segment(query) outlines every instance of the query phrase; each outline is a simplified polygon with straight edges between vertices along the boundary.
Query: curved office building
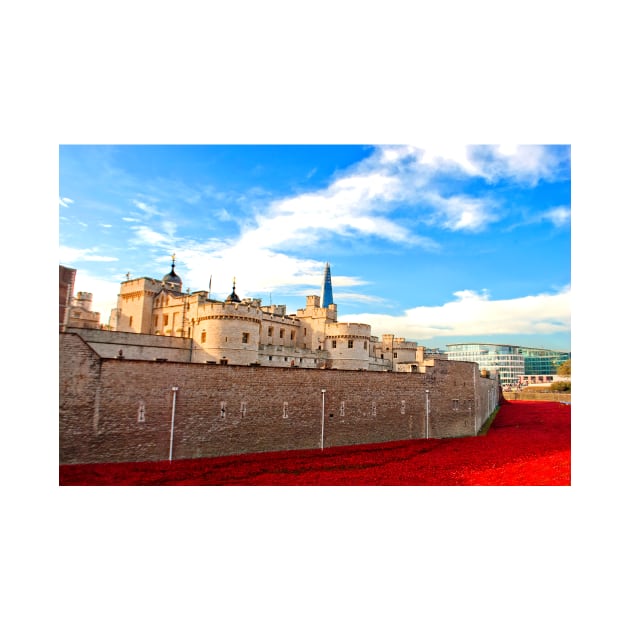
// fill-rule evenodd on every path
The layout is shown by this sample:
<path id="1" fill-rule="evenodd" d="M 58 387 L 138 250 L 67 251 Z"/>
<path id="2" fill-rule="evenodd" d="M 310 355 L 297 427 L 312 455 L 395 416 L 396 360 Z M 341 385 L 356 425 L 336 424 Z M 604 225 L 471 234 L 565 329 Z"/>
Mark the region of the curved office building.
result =
<path id="1" fill-rule="evenodd" d="M 521 376 L 528 375 L 551 375 L 556 374 L 559 365 L 571 358 L 572 353 L 538 348 L 531 348 L 520 346 L 483 343 L 464 343 L 460 344 L 448 344 L 446 353 L 449 360 L 470 361 L 478 363 L 480 370 L 486 369 L 493 376 L 497 375 L 502 385 L 517 385 Z"/>

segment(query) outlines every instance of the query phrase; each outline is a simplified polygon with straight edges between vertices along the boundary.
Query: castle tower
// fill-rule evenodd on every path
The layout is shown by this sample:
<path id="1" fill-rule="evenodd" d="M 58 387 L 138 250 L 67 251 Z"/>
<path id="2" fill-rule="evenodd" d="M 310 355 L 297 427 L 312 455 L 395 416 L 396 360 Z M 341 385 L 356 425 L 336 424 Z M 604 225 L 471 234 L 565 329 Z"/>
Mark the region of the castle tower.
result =
<path id="1" fill-rule="evenodd" d="M 333 296 L 332 287 L 330 266 L 328 262 L 327 262 L 325 267 L 321 293 L 321 307 L 326 308 L 334 303 Z"/>

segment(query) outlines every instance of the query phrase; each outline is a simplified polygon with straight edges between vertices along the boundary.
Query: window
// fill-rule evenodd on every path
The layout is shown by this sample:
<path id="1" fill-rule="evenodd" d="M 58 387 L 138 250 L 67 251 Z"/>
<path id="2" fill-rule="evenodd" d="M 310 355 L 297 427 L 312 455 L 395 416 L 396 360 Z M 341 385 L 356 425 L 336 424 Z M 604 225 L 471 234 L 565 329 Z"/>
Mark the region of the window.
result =
<path id="1" fill-rule="evenodd" d="M 307 334 L 307 330 L 305 327 L 303 330 L 303 335 L 306 336 Z"/>
<path id="2" fill-rule="evenodd" d="M 332 348 L 335 349 L 336 349 L 337 345 L 337 341 L 335 340 L 333 340 L 332 343 Z"/>
<path id="3" fill-rule="evenodd" d="M 401 415 L 405 415 L 406 408 L 406 404 L 405 400 L 402 400 L 401 403 Z"/>
<path id="4" fill-rule="evenodd" d="M 372 402 L 372 407 L 371 414 L 372 416 L 376 416 L 376 402 Z"/>
<path id="5" fill-rule="evenodd" d="M 284 402 L 283 405 L 283 418 L 285 418 L 285 419 L 289 417 L 288 414 L 288 402 Z"/>
<path id="6" fill-rule="evenodd" d="M 363 347 L 365 351 L 366 349 L 367 351 L 368 346 L 367 345 L 367 341 L 364 341 Z"/>
<path id="7" fill-rule="evenodd" d="M 294 340 L 295 338 L 295 330 L 291 330 L 290 337 L 291 340 Z"/>
<path id="8" fill-rule="evenodd" d="M 459 409 L 459 400 L 457 399 L 453 399 L 452 402 L 452 409 L 456 411 Z"/>
<path id="9" fill-rule="evenodd" d="M 393 354 L 393 358 L 398 358 L 398 356 L 397 352 L 394 352 Z"/>
<path id="10" fill-rule="evenodd" d="M 241 417 L 243 417 L 244 418 L 246 414 L 246 402 L 242 401 L 241 404 Z"/>
<path id="11" fill-rule="evenodd" d="M 285 330 L 284 329 L 280 329 L 279 334 L 279 336 L 281 339 L 284 338 L 284 334 Z"/>
<path id="12" fill-rule="evenodd" d="M 247 344 L 249 340 L 249 333 L 245 332 L 243 333 L 242 334 L 242 343 Z"/>
<path id="13" fill-rule="evenodd" d="M 345 416 L 345 401 L 342 401 L 340 407 L 340 416 Z"/>
<path id="14" fill-rule="evenodd" d="M 129 319 L 129 326 L 132 326 L 133 322 L 133 316 L 130 316 Z"/>
<path id="15" fill-rule="evenodd" d="M 164 326 L 168 325 L 168 314 L 164 314 L 166 315 L 163 315 L 163 324 Z"/>
<path id="16" fill-rule="evenodd" d="M 138 409 L 137 421 L 140 423 L 144 423 L 145 421 L 145 403 L 142 401 L 140 401 Z"/>
<path id="17" fill-rule="evenodd" d="M 273 327 L 268 327 L 268 333 L 267 333 L 269 337 L 272 337 L 273 335 Z"/>
<path id="18" fill-rule="evenodd" d="M 205 343 L 206 341 L 206 332 L 204 329 L 201 334 L 201 343 Z"/>
<path id="19" fill-rule="evenodd" d="M 349 349 L 353 348 L 353 340 L 348 340 L 348 347 Z"/>
<path id="20" fill-rule="evenodd" d="M 155 327 L 159 326 L 158 325 L 158 320 L 159 322 L 158 315 L 155 315 L 154 324 Z"/>
<path id="21" fill-rule="evenodd" d="M 226 416 L 226 403 L 225 401 L 221 401 L 220 406 L 220 416 L 221 418 L 225 418 Z"/>

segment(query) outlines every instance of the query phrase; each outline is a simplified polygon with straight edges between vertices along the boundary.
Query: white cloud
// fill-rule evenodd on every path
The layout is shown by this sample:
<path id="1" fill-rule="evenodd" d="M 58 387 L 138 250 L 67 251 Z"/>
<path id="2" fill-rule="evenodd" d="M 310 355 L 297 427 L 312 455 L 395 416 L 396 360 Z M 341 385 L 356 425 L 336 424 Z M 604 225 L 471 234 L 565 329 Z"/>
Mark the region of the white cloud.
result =
<path id="1" fill-rule="evenodd" d="M 372 324 L 372 334 L 380 336 L 385 333 L 392 333 L 411 339 L 421 340 L 425 338 L 440 337 L 498 335 L 547 334 L 570 331 L 571 311 L 570 307 L 571 293 L 569 286 L 555 294 L 542 294 L 506 300 L 491 300 L 488 294 L 467 290 L 461 291 L 454 294 L 457 299 L 440 306 L 421 306 L 406 310 L 403 315 L 398 316 L 364 313 L 339 317 L 340 321 L 360 321 Z"/>
<path id="2" fill-rule="evenodd" d="M 231 279 L 236 276 L 237 284 L 237 292 L 240 297 L 267 297 L 268 293 L 282 289 L 282 293 L 290 293 L 295 289 L 302 295 L 304 286 L 311 286 L 315 289 L 307 293 L 318 293 L 322 278 L 323 266 L 321 261 L 298 258 L 260 247 L 246 252 L 240 244 L 234 246 L 224 245 L 220 248 L 215 248 L 210 252 L 204 252 L 194 245 L 190 250 L 185 247 L 177 249 L 177 259 L 185 262 L 186 271 L 184 281 L 186 286 L 206 288 L 211 274 L 213 278 L 212 296 L 224 299 L 231 291 Z M 348 278 L 335 278 L 335 284 L 340 286 L 344 283 L 351 284 Z M 360 282 L 357 278 L 353 280 L 356 284 Z"/>
<path id="3" fill-rule="evenodd" d="M 137 200 L 132 200 L 133 205 L 134 205 L 145 213 L 150 216 L 160 214 L 156 207 L 147 203 Z"/>
<path id="4" fill-rule="evenodd" d="M 418 164 L 429 166 L 433 169 L 437 170 L 450 169 L 454 167 L 461 169 L 465 173 L 470 176 L 483 175 L 478 165 L 471 160 L 469 147 L 466 145 L 430 145 L 418 148 L 416 152 Z"/>
<path id="5" fill-rule="evenodd" d="M 486 145 L 442 144 L 433 143 L 415 146 L 390 146 L 377 148 L 375 159 L 379 164 L 388 168 L 405 166 L 403 171 L 420 173 L 429 178 L 443 172 L 459 171 L 463 175 L 471 177 L 478 176 L 490 181 L 502 178 L 508 178 L 527 184 L 534 184 L 540 179 L 556 179 L 559 165 L 569 155 L 562 148 L 559 152 L 557 147 L 538 145 Z M 365 163 L 370 163 L 369 157 Z"/>
<path id="6" fill-rule="evenodd" d="M 104 256 L 96 253 L 96 250 L 90 249 L 80 249 L 64 246 L 60 246 L 59 251 L 59 258 L 60 264 L 74 264 L 81 261 L 92 262 L 110 262 L 118 260 L 118 258 L 109 256 Z"/>
<path id="7" fill-rule="evenodd" d="M 376 235 L 388 240 L 426 246 L 431 244 L 388 216 L 397 203 L 416 204 L 426 223 L 449 230 L 479 231 L 499 218 L 490 201 L 461 195 L 447 196 L 439 192 L 435 180 L 442 173 L 458 173 L 467 177 L 478 176 L 490 181 L 500 178 L 511 178 L 531 185 L 541 178 L 551 178 L 561 158 L 547 146 L 505 146 L 429 145 L 425 146 L 378 146 L 373 154 L 331 183 L 326 189 L 281 200 L 270 205 L 269 212 L 258 217 L 258 229 L 247 235 L 250 241 L 259 237 L 271 247 L 289 243 L 302 244 L 306 238 L 315 239 L 318 234 L 327 231 L 342 235 L 357 233 L 363 235 Z"/>
<path id="8" fill-rule="evenodd" d="M 272 202 L 265 213 L 257 215 L 257 226 L 243 234 L 242 243 L 248 246 L 263 242 L 267 247 L 294 246 L 313 241 L 318 235 L 326 232 L 346 236 L 355 233 L 366 235 L 375 235 L 397 242 L 411 242 L 417 240 L 410 232 L 384 216 L 387 209 L 383 206 L 396 197 L 399 184 L 398 178 L 378 173 L 342 177 L 320 192 L 306 193 Z"/>
<path id="9" fill-rule="evenodd" d="M 551 221 L 556 227 L 560 227 L 570 222 L 571 218 L 571 212 L 569 208 L 565 207 L 557 207 L 550 210 L 543 214 L 543 218 Z"/>
<path id="10" fill-rule="evenodd" d="M 217 220 L 224 222 L 232 220 L 232 217 L 228 211 L 224 208 L 220 208 L 214 212 L 214 215 Z"/>
<path id="11" fill-rule="evenodd" d="M 546 151 L 540 147 L 469 147 L 465 145 L 377 147 L 371 156 L 337 176 L 323 189 L 275 200 L 261 206 L 253 221 L 244 227 L 240 236 L 229 242 L 213 242 L 210 250 L 199 244 L 177 242 L 174 226 L 165 225 L 163 234 L 146 227 L 136 229 L 136 236 L 145 243 L 177 249 L 191 272 L 190 282 L 195 283 L 197 274 L 203 287 L 213 268 L 216 277 L 247 279 L 247 286 L 241 287 L 244 291 L 266 291 L 282 287 L 289 288 L 312 283 L 314 273 L 319 284 L 322 263 L 291 256 L 287 252 L 314 245 L 327 234 L 344 238 L 375 237 L 396 243 L 436 250 L 440 245 L 427 236 L 415 233 L 396 220 L 392 212 L 400 203 L 416 206 L 419 220 L 427 225 L 445 230 L 478 232 L 499 218 L 491 199 L 459 195 L 443 196 L 432 182 L 443 171 L 458 172 L 464 176 L 492 177 L 544 171 Z M 204 260 L 198 272 L 194 260 Z M 145 202 L 136 202 L 136 207 L 147 208 Z M 220 218 L 227 218 L 227 213 L 220 212 Z"/>
<path id="12" fill-rule="evenodd" d="M 187 286 L 192 288 L 207 287 L 211 274 L 219 297 L 231 291 L 231 278 L 236 275 L 238 295 L 255 297 L 273 291 L 304 291 L 305 286 L 320 287 L 322 261 L 299 258 L 299 248 L 313 246 L 324 236 L 359 237 L 375 237 L 397 243 L 437 250 L 438 243 L 424 235 L 415 233 L 398 221 L 393 211 L 402 203 L 417 210 L 416 219 L 432 227 L 453 231 L 479 231 L 498 218 L 498 210 L 490 198 L 440 194 L 435 179 L 444 172 L 461 177 L 479 176 L 488 179 L 500 177 L 542 177 L 554 159 L 544 147 L 469 147 L 465 145 L 377 147 L 371 156 L 335 177 L 327 186 L 319 190 L 257 204 L 258 212 L 250 223 L 244 226 L 241 235 L 231 240 L 196 242 L 177 238 L 175 222 L 163 222 L 159 229 L 142 225 L 132 227 L 135 242 L 177 251 L 177 263 Z M 440 307 L 435 324 L 419 321 L 418 316 L 437 312 L 413 309 L 397 320 L 408 330 L 427 331 L 449 325 L 447 315 L 484 306 L 483 296 L 462 296 L 457 301 Z M 157 214 L 155 200 L 138 195 L 132 202 L 142 212 Z M 569 216 L 566 209 L 555 209 L 546 217 L 558 224 Z M 214 212 L 222 221 L 231 218 L 223 207 Z M 128 222 L 139 222 L 131 215 L 122 219 Z M 335 286 L 344 286 L 341 278 L 335 277 Z M 497 303 L 490 301 L 496 314 Z"/>
<path id="13" fill-rule="evenodd" d="M 70 203 L 71 204 L 75 202 L 71 199 L 66 197 L 61 198 L 60 196 L 59 201 L 59 205 L 68 208 Z"/>
<path id="14" fill-rule="evenodd" d="M 177 224 L 173 221 L 163 221 L 162 226 L 167 236 L 170 240 L 174 240 L 177 227 Z"/>
<path id="15" fill-rule="evenodd" d="M 136 237 L 134 240 L 151 245 L 162 245 L 172 247 L 173 240 L 169 234 L 162 234 L 146 226 L 135 226 L 131 228 L 135 233 Z"/>
<path id="16" fill-rule="evenodd" d="M 540 179 L 552 180 L 557 178 L 560 164 L 565 157 L 564 152 L 559 152 L 551 147 L 539 145 L 500 145 L 496 146 L 484 146 L 474 148 L 474 158 L 479 167 L 483 177 L 490 181 L 502 178 L 510 178 L 529 185 L 535 185 Z"/>
<path id="17" fill-rule="evenodd" d="M 537 147 L 486 147 L 480 152 L 466 145 L 396 146 L 377 147 L 371 156 L 337 176 L 323 189 L 272 201 L 260 208 L 252 223 L 245 226 L 240 236 L 229 242 L 212 242 L 212 255 L 205 253 L 202 245 L 177 243 L 175 227 L 164 224 L 162 233 L 146 227 L 137 228 L 137 238 L 148 244 L 190 250 L 187 265 L 193 270 L 194 250 L 208 262 L 199 274 L 206 275 L 209 267 L 221 268 L 228 279 L 233 275 L 249 279 L 248 285 L 259 290 L 299 285 L 313 273 L 313 261 L 290 256 L 286 252 L 313 245 L 328 234 L 344 238 L 375 237 L 396 243 L 436 250 L 440 245 L 425 235 L 414 233 L 391 214 L 398 204 L 416 205 L 419 220 L 433 227 L 453 231 L 479 231 L 499 218 L 490 200 L 461 195 L 445 196 L 440 194 L 432 183 L 434 178 L 444 170 L 450 173 L 457 171 L 466 176 L 496 177 L 520 173 L 543 173 L 546 153 L 545 149 Z M 145 212 L 156 209 L 137 199 L 134 204 Z M 224 210 L 218 210 L 218 217 L 223 220 L 230 218 Z"/>
<path id="18" fill-rule="evenodd" d="M 449 198 L 444 198 L 436 194 L 428 194 L 427 199 L 436 208 L 436 212 L 432 220 L 440 223 L 441 227 L 454 231 L 464 230 L 469 231 L 479 231 L 483 229 L 490 223 L 497 220 L 497 216 L 488 208 L 488 204 L 481 199 L 460 195 L 456 195 Z"/>

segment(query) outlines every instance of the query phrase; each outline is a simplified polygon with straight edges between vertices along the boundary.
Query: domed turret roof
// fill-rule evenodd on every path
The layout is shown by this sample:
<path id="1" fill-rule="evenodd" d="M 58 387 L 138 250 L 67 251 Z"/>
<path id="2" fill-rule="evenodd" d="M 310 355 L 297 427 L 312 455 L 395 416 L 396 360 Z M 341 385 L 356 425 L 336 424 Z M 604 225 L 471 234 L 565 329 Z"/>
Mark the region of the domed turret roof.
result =
<path id="1" fill-rule="evenodd" d="M 240 303 L 241 301 L 235 291 L 235 277 L 233 280 L 233 290 L 231 294 L 227 297 L 225 301 L 228 302 L 235 302 Z"/>
<path id="2" fill-rule="evenodd" d="M 180 291 L 182 287 L 182 281 L 180 277 L 175 273 L 175 257 L 173 254 L 172 261 L 171 271 L 163 277 L 162 282 Z"/>

